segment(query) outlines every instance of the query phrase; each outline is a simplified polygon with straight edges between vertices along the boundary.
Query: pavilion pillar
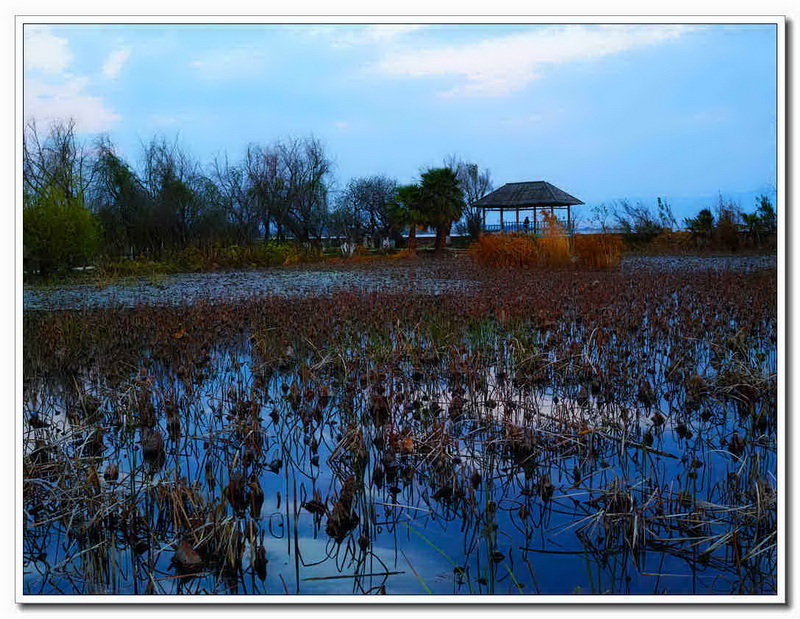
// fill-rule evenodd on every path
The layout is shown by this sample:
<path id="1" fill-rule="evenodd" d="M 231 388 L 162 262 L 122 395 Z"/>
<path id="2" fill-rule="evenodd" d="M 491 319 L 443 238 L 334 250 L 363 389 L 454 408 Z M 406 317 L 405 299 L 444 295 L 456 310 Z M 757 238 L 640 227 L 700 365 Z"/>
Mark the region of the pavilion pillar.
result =
<path id="1" fill-rule="evenodd" d="M 567 205 L 567 233 L 571 235 L 572 231 L 571 226 L 571 209 L 570 205 Z"/>
<path id="2" fill-rule="evenodd" d="M 485 206 L 482 210 L 482 231 L 484 231 L 485 233 L 486 227 L 486 210 Z"/>
<path id="3" fill-rule="evenodd" d="M 519 211 L 519 207 L 517 207 L 516 210 L 516 232 L 519 233 L 520 231 Z"/>
<path id="4" fill-rule="evenodd" d="M 501 232 L 504 232 L 504 212 L 502 206 L 500 209 L 500 220 Z"/>

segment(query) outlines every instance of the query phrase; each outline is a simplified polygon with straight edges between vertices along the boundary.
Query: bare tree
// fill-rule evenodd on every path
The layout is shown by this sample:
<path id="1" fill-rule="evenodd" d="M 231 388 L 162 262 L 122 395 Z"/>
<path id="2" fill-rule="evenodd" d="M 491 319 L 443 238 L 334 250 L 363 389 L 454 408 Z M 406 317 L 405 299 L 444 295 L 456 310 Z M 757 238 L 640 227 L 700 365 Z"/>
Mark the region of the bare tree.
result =
<path id="1" fill-rule="evenodd" d="M 353 244 L 361 242 L 366 234 L 363 220 L 351 202 L 342 194 L 338 198 L 336 207 L 330 214 L 328 218 L 328 225 L 330 232 L 338 238 Z"/>
<path id="2" fill-rule="evenodd" d="M 30 120 L 25 126 L 23 134 L 23 181 L 25 195 L 32 195 L 42 191 L 47 186 L 57 187 L 67 199 L 82 196 L 92 181 L 91 148 L 77 140 L 74 119 L 65 120 L 53 121 L 44 137 L 40 136 L 35 120 Z"/>
<path id="3" fill-rule="evenodd" d="M 260 219 L 260 223 L 265 240 L 269 240 L 271 233 L 271 225 L 275 221 L 278 237 L 282 237 L 282 230 L 286 215 L 285 183 L 281 171 L 280 152 L 273 146 L 260 146 L 252 144 L 247 147 L 244 166 L 246 171 L 251 191 L 254 197 L 256 210 Z"/>
<path id="4" fill-rule="evenodd" d="M 390 235 L 394 223 L 391 216 L 391 207 L 397 188 L 397 181 L 382 175 L 369 176 L 351 179 L 337 201 L 337 210 L 348 214 L 350 222 L 357 223 L 362 234 L 371 236 L 373 244 L 377 245 Z"/>
<path id="5" fill-rule="evenodd" d="M 444 165 L 454 171 L 464 195 L 466 206 L 463 216 L 463 229 L 475 238 L 480 234 L 482 226 L 482 213 L 480 209 L 473 207 L 473 204 L 494 189 L 489 169 L 481 170 L 477 164 L 463 160 L 453 153 L 444 159 Z"/>
<path id="6" fill-rule="evenodd" d="M 142 181 L 154 206 L 154 222 L 157 227 L 161 248 L 168 246 L 184 246 L 189 241 L 191 228 L 199 215 L 202 207 L 193 186 L 203 177 L 199 165 L 178 142 L 177 138 L 170 143 L 164 136 L 156 136 L 148 143 L 143 145 L 143 164 Z"/>
<path id="7" fill-rule="evenodd" d="M 285 223 L 296 239 L 304 243 L 320 241 L 327 215 L 329 180 L 333 162 L 326 156 L 321 142 L 313 137 L 303 139 L 291 139 L 285 142 L 279 142 L 275 147 L 278 154 L 285 188 L 286 212 Z"/>
<path id="8" fill-rule="evenodd" d="M 257 202 L 258 195 L 253 189 L 247 169 L 247 160 L 241 165 L 232 164 L 229 160 L 227 154 L 214 156 L 212 167 L 212 173 L 213 179 L 218 188 L 224 209 L 235 228 L 239 242 L 245 243 L 250 241 L 256 236 L 259 223 L 260 214 Z"/>

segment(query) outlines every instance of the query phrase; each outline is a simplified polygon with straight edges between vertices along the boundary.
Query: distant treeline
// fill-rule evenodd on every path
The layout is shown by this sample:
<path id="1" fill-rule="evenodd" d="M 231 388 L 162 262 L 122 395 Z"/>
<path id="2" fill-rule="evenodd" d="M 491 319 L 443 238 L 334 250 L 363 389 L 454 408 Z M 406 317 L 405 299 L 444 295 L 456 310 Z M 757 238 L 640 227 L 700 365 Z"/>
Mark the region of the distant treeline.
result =
<path id="1" fill-rule="evenodd" d="M 759 195 L 752 212 L 747 212 L 731 199 L 727 199 L 720 194 L 714 207 L 701 209 L 695 216 L 686 218 L 679 225 L 666 199 L 657 198 L 655 209 L 641 202 L 634 204 L 624 198 L 609 206 L 603 204 L 593 209 L 593 223 L 601 229 L 612 229 L 621 233 L 628 247 L 647 247 L 662 241 L 667 245 L 682 241 L 696 249 L 707 249 L 727 251 L 735 251 L 742 248 L 775 248 L 777 229 L 777 213 L 768 195 Z"/>
<path id="2" fill-rule="evenodd" d="M 26 268 L 44 272 L 83 264 L 97 256 L 158 258 L 189 248 L 225 247 L 288 241 L 306 246 L 319 246 L 326 237 L 355 244 L 368 240 L 377 245 L 389 237 L 400 241 L 402 231 L 424 225 L 437 230 L 437 248 L 441 249 L 453 223 L 461 219 L 466 205 L 492 189 L 488 173 L 452 155 L 442 167 L 423 171 L 417 184 L 400 186 L 395 179 L 379 175 L 351 179 L 341 191 L 334 191 L 333 162 L 320 141 L 313 137 L 284 139 L 265 144 L 249 144 L 240 159 L 232 160 L 224 153 L 203 166 L 178 141 L 156 136 L 142 145 L 140 162 L 136 166 L 125 160 L 106 135 L 89 144 L 78 141 L 73 121 L 53 122 L 43 133 L 33 121 L 26 125 L 24 135 L 24 252 Z M 472 231 L 479 219 L 472 214 Z"/>

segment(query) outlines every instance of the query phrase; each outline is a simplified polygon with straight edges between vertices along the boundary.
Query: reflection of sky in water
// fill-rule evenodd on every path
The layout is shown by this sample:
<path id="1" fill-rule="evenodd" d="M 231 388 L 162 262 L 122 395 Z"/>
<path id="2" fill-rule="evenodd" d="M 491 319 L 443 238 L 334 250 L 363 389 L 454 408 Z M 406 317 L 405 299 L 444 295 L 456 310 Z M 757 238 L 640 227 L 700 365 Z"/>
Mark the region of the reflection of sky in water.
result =
<path id="1" fill-rule="evenodd" d="M 314 487 L 330 500 L 341 488 L 327 463 L 342 430 L 326 423 L 316 429 L 321 466 L 309 467 L 301 432 L 291 427 L 276 428 L 269 419 L 270 403 L 260 411 L 268 435 L 263 462 L 282 457 L 285 465 L 278 474 L 265 469 L 259 478 L 266 497 L 258 523 L 269 561 L 265 583 L 246 573 L 239 592 L 256 593 L 361 593 L 353 578 L 327 579 L 332 576 L 404 572 L 387 576 L 375 575 L 358 580 L 364 591 L 384 584 L 388 594 L 442 593 L 511 593 L 520 592 L 558 594 L 604 592 L 655 593 L 728 592 L 729 575 L 664 553 L 648 550 L 637 567 L 630 553 L 610 554 L 604 562 L 586 550 L 575 534 L 593 511 L 586 508 L 589 492 L 607 486 L 617 477 L 630 487 L 645 488 L 650 478 L 674 492 L 687 488 L 687 462 L 696 457 L 704 463 L 692 485 L 700 497 L 712 497 L 736 464 L 730 454 L 715 447 L 735 428 L 747 432 L 737 415 L 728 415 L 726 423 L 691 421 L 692 439 L 679 439 L 672 418 L 654 432 L 656 453 L 645 454 L 637 447 L 640 435 L 632 432 L 625 447 L 604 451 L 598 458 L 582 460 L 566 451 L 546 466 L 556 490 L 546 508 L 536 492 L 537 471 L 527 480 L 523 471 L 508 469 L 508 458 L 496 464 L 493 480 L 485 479 L 474 495 L 474 508 L 431 498 L 436 485 L 428 486 L 425 467 L 408 485 L 399 476 L 397 497 L 387 492 L 388 480 L 380 490 L 370 483 L 358 508 L 364 525 L 367 512 L 372 524 L 372 556 L 364 557 L 356 544 L 361 526 L 339 547 L 325 532 L 326 516 L 317 518 L 302 507 L 295 521 L 292 502 L 296 486 L 297 504 L 312 498 Z M 247 355 L 240 354 L 238 371 L 227 365 L 190 405 L 196 421 L 183 431 L 181 457 L 168 463 L 149 484 L 179 475 L 203 481 L 204 441 L 213 434 L 212 452 L 233 436 L 228 419 L 213 412 L 228 384 L 251 381 Z M 551 421 L 576 403 L 563 395 L 556 404 L 550 391 L 527 394 L 506 422 L 523 426 L 522 406 L 535 411 L 527 425 L 548 435 Z M 472 467 L 492 456 L 480 442 L 461 446 L 456 474 L 467 481 Z M 156 568 L 159 582 L 166 592 L 176 592 L 171 564 L 173 539 L 163 539 Z M 118 461 L 121 478 L 113 485 L 124 501 L 131 465 L 126 453 L 114 457 L 113 428 L 107 428 L 106 461 Z M 272 378 L 269 394 L 281 411 L 282 425 L 298 419 L 280 397 L 279 378 Z M 185 592 L 222 591 L 213 575 L 196 577 L 184 586 Z M 450 397 L 442 385 L 427 384 L 415 392 L 447 408 Z M 47 545 L 48 560 L 52 566 L 66 559 L 65 538 L 52 537 Z M 502 419 L 501 406 L 477 405 L 481 416 L 495 424 Z M 595 408 L 587 407 L 582 413 L 588 427 L 608 425 Z M 474 430 L 469 421 L 444 424 L 462 438 Z M 41 581 L 30 564 L 24 580 L 38 594 Z M 603 529 L 600 524 L 587 531 L 592 542 L 602 546 Z M 71 432 L 62 410 L 55 406 L 56 428 Z M 775 470 L 774 450 L 760 449 L 768 471 Z M 119 547 L 119 562 L 130 572 L 129 550 Z M 581 487 L 575 489 L 571 471 L 581 464 Z M 377 453 L 372 450 L 365 470 L 368 481 Z M 488 378 L 489 394 L 500 388 L 493 373 Z M 642 432 L 654 424 L 644 414 L 639 420 Z M 216 476 L 223 486 L 228 481 L 224 468 L 217 468 Z M 297 458 L 301 469 L 285 474 L 292 458 Z M 301 559 L 296 573 L 295 522 Z M 53 581 L 70 591 L 68 580 L 54 576 Z M 280 443 L 276 434 L 292 432 L 290 440 Z M 139 484 L 149 483 L 139 467 L 136 477 Z M 490 499 L 498 505 L 492 517 L 487 516 Z M 524 504 L 530 513 L 523 521 L 518 512 Z M 504 555 L 496 562 L 489 558 L 494 550 Z M 248 543 L 244 556 L 247 567 L 251 551 Z M 493 535 L 487 527 L 491 522 L 498 527 Z M 167 454 L 174 452 L 173 444 L 167 440 Z M 43 592 L 58 592 L 48 584 Z M 459 578 L 454 568 L 465 571 Z M 168 383 L 174 390 L 181 383 Z"/>

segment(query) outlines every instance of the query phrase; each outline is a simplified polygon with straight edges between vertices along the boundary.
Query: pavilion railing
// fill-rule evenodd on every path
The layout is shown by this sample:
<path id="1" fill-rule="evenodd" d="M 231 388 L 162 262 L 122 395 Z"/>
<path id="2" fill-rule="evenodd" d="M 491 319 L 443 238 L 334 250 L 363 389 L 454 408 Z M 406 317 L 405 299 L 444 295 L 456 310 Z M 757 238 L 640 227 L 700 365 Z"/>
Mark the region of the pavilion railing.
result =
<path id="1" fill-rule="evenodd" d="M 499 224 L 484 224 L 482 228 L 484 232 L 493 232 L 520 233 L 534 235 L 542 235 L 544 223 L 540 223 L 535 229 L 533 223 L 526 225 L 523 223 L 518 224 L 515 222 L 504 222 L 502 226 Z M 568 221 L 559 219 L 558 222 L 567 235 L 574 235 L 574 225 L 568 225 Z"/>

